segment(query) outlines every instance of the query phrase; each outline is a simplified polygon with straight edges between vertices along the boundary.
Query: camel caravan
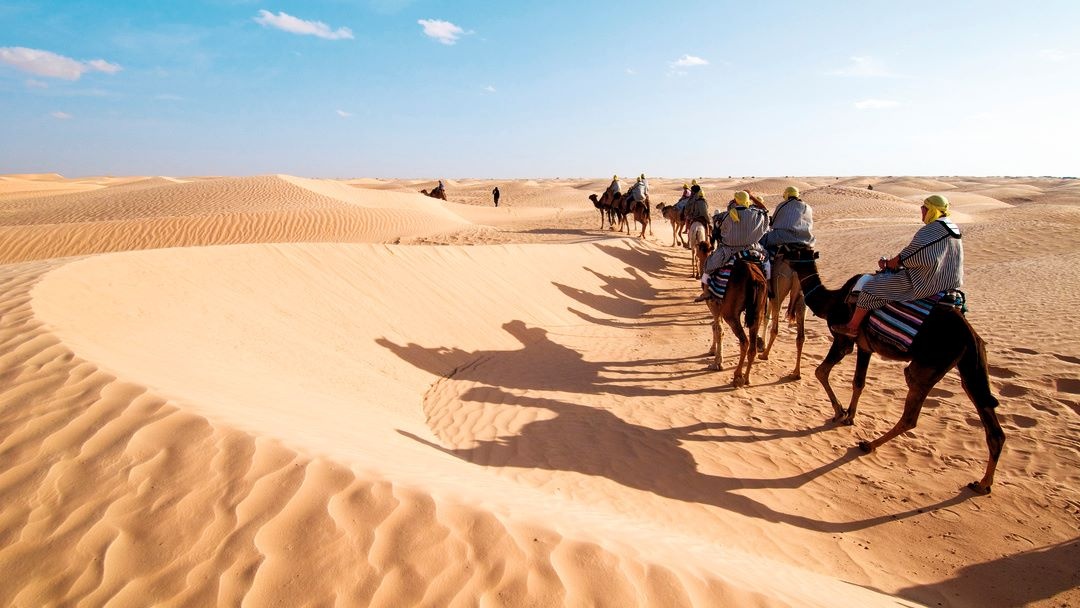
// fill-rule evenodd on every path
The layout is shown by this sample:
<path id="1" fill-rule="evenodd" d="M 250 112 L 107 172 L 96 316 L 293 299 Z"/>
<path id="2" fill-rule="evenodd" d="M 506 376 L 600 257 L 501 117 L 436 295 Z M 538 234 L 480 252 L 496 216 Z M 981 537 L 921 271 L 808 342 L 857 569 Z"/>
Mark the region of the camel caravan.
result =
<path id="1" fill-rule="evenodd" d="M 963 387 L 979 415 L 989 455 L 983 477 L 967 485 L 976 494 L 989 494 L 1005 437 L 995 412 L 998 402 L 990 386 L 985 343 L 965 317 L 966 307 L 961 286 L 963 253 L 960 229 L 951 221 L 948 200 L 939 194 L 927 197 L 921 206 L 922 224 L 909 245 L 891 258 L 880 258 L 878 273 L 853 276 L 838 290 L 826 288 L 818 276 L 812 210 L 794 186 L 784 189 L 783 200 L 771 214 L 760 197 L 746 190 L 736 192 L 723 210 L 711 210 L 697 181 L 683 185 L 682 197 L 674 205 L 656 204 L 656 208 L 672 227 L 672 245 L 689 249 L 692 277 L 700 282 L 701 294 L 694 302 L 704 302 L 712 317 L 712 369 L 722 370 L 722 326 L 726 324 L 739 341 L 739 354 L 731 384 L 737 388 L 751 384 L 751 369 L 756 358 L 767 359 L 777 336 L 782 306 L 787 303 L 785 318 L 796 330 L 796 357 L 791 379 L 800 379 L 806 309 L 827 321 L 833 342 L 815 374 L 835 411 L 830 422 L 852 426 L 871 357 L 908 362 L 904 375 L 908 388 L 901 417 L 891 429 L 872 441 L 860 441 L 857 447 L 868 453 L 915 427 L 929 391 L 951 370 L 957 367 Z M 642 239 L 650 210 L 646 184 L 639 195 L 621 195 L 617 175 L 603 196 L 589 195 L 610 229 L 628 227 L 629 216 L 642 225 Z M 847 409 L 842 407 L 828 380 L 832 368 L 854 350 L 857 354 L 852 394 Z M 767 345 L 759 334 L 763 326 L 770 326 Z M 635 189 L 644 182 L 644 174 L 635 182 Z"/>

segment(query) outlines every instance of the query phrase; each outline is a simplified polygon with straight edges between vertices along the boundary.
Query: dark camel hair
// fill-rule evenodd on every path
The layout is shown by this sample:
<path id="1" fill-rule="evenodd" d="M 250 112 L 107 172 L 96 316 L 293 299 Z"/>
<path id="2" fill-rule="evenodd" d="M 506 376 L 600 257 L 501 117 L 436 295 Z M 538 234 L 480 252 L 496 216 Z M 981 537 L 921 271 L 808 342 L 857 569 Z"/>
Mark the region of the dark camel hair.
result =
<path id="1" fill-rule="evenodd" d="M 702 223 L 695 221 L 691 225 L 688 237 L 691 257 L 692 278 L 698 279 L 702 276 L 708 257 L 712 250 L 712 244 L 710 239 L 708 238 L 707 229 Z"/>
<path id="2" fill-rule="evenodd" d="M 679 210 L 673 205 L 667 205 L 662 203 L 658 203 L 655 208 L 661 212 L 661 216 L 669 221 L 672 228 L 673 236 L 672 247 L 678 245 L 683 246 L 685 242 L 683 235 L 683 222 Z"/>
<path id="3" fill-rule="evenodd" d="M 984 430 L 989 457 L 982 480 L 969 483 L 967 487 L 979 494 L 989 494 L 1005 438 L 995 412 L 998 402 L 992 391 L 989 381 L 985 343 L 960 311 L 952 307 L 936 306 L 922 325 L 908 352 L 901 352 L 869 331 L 861 331 L 856 339 L 834 333 L 831 348 L 815 374 L 823 386 L 835 411 L 833 421 L 848 425 L 853 424 L 859 397 L 865 385 L 866 374 L 871 355 L 876 353 L 886 359 L 910 362 L 904 372 L 908 390 L 902 415 L 894 427 L 873 441 L 862 441 L 857 445 L 865 452 L 871 452 L 898 435 L 915 428 L 924 402 L 930 390 L 954 367 L 958 370 L 963 388 L 975 406 Z M 799 277 L 806 304 L 816 316 L 826 319 L 829 325 L 846 323 L 852 316 L 854 305 L 847 303 L 847 297 L 859 275 L 850 278 L 840 290 L 831 290 L 824 287 L 817 272 L 816 253 L 811 248 L 790 253 L 788 259 Z M 857 360 L 850 405 L 846 412 L 841 407 L 829 383 L 830 371 L 857 346 Z"/>
<path id="4" fill-rule="evenodd" d="M 446 201 L 448 200 L 444 188 L 436 187 L 430 192 L 425 189 L 421 189 L 420 192 L 425 195 L 433 198 L 440 199 Z"/>
<path id="5" fill-rule="evenodd" d="M 723 356 L 721 319 L 727 323 L 739 341 L 740 354 L 739 361 L 734 370 L 732 385 L 736 387 L 750 385 L 750 371 L 757 354 L 759 333 L 763 319 L 767 295 L 767 284 L 764 274 L 758 266 L 742 260 L 737 260 L 732 270 L 724 297 L 720 299 L 709 297 L 706 301 L 712 317 L 713 342 L 711 351 L 714 355 L 713 370 L 722 371 L 722 360 Z M 739 322 L 740 314 L 745 312 L 745 332 Z"/>
<path id="6" fill-rule="evenodd" d="M 769 336 L 765 347 L 760 354 L 761 360 L 768 360 L 773 345 L 779 332 L 780 310 L 785 298 L 788 302 L 787 311 L 785 316 L 788 323 L 796 327 L 796 354 L 794 370 L 789 377 L 793 379 L 801 379 L 801 361 L 805 337 L 805 322 L 806 308 L 798 277 L 782 252 L 773 257 L 771 268 L 770 291 L 765 319 Z"/>
<path id="7" fill-rule="evenodd" d="M 614 229 L 615 219 L 615 211 L 612 207 L 612 198 L 609 191 L 606 191 L 599 199 L 596 194 L 590 194 L 588 198 L 593 202 L 595 208 L 599 210 L 601 222 L 599 229 L 604 229 L 605 216 L 609 225 L 609 229 Z"/>
<path id="8" fill-rule="evenodd" d="M 598 200 L 595 194 L 591 194 L 589 198 L 597 208 L 602 210 L 605 206 L 609 206 L 618 222 L 618 228 L 613 227 L 614 222 L 609 222 L 609 227 L 622 232 L 624 226 L 627 234 L 631 234 L 628 217 L 633 217 L 635 223 L 640 223 L 642 227 L 639 238 L 644 238 L 646 227 L 652 232 L 651 221 L 648 196 L 644 202 L 634 201 L 631 196 L 619 193 L 611 194 L 609 190 L 605 192 Z"/>

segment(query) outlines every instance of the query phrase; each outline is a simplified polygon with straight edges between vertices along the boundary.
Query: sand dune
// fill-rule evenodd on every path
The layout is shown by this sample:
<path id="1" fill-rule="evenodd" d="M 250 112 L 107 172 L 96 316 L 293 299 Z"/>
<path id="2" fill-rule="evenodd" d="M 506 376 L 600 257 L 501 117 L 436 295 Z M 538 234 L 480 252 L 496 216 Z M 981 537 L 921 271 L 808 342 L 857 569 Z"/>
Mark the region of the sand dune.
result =
<path id="1" fill-rule="evenodd" d="M 992 381 L 1008 440 L 992 495 L 979 498 L 960 488 L 980 475 L 986 452 L 975 412 L 953 372 L 931 394 L 917 429 L 864 457 L 851 446 L 892 426 L 904 396 L 903 365 L 873 359 L 855 427 L 823 425 L 832 408 L 810 372 L 830 346 L 823 320 L 809 319 L 803 379 L 791 380 L 791 329 L 784 328 L 771 361 L 758 362 L 752 387 L 730 389 L 731 335 L 725 372 L 706 371 L 709 330 L 682 248 L 670 248 L 664 229 L 644 241 L 597 230 L 588 189 L 607 180 L 447 181 L 451 203 L 413 194 L 414 181 L 259 178 L 103 178 L 85 192 L 0 198 L 0 377 L 0 493 L 8 499 L 0 513 L 0 605 L 109 604 L 224 605 L 690 605 L 835 606 L 839 605 L 1058 606 L 1079 602 L 1080 441 L 1080 356 L 1075 325 L 1051 320 L 1080 281 L 1080 207 L 1068 184 L 965 180 L 964 191 L 935 179 L 892 179 L 893 184 L 954 197 L 964 230 L 969 319 L 989 343 Z M 805 199 L 814 206 L 823 280 L 833 286 L 905 244 L 918 225 L 919 196 L 804 177 Z M 1029 187 L 1058 195 L 1014 206 L 1004 199 Z M 711 201 L 746 180 L 702 179 Z M 854 356 L 835 370 L 833 384 L 846 397 Z M 64 183 L 62 177 L 7 178 L 0 193 L 32 181 Z M 495 210 L 485 198 L 497 182 L 509 201 Z M 681 179 L 654 179 L 653 192 L 675 191 Z"/>

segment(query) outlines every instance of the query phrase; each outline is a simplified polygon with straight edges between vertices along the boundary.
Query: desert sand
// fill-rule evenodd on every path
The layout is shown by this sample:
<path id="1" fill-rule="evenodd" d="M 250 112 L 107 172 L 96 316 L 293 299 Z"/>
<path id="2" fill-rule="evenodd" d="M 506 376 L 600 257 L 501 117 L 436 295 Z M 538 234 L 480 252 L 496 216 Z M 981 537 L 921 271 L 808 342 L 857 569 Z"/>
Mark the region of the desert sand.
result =
<path id="1" fill-rule="evenodd" d="M 607 179 L 446 180 L 449 203 L 419 195 L 434 180 L 314 179 L 293 176 L 68 178 L 39 173 L 0 178 L 0 606 L 878 606 L 1080 606 L 1080 326 L 1069 313 L 1080 286 L 1080 180 L 1046 178 L 894 177 L 709 178 L 700 180 L 713 206 L 750 187 L 775 208 L 785 185 L 796 184 L 814 209 L 822 278 L 832 288 L 901 249 L 919 226 L 919 202 L 931 192 L 947 195 L 964 232 L 968 319 L 988 344 L 991 378 L 1007 440 L 991 495 L 977 496 L 964 486 L 980 477 L 987 456 L 982 428 L 954 370 L 932 391 L 917 428 L 868 455 L 853 446 L 889 430 L 903 410 L 904 364 L 873 358 L 855 426 L 831 425 L 832 408 L 813 371 L 831 344 L 826 322 L 808 315 L 802 378 L 794 380 L 794 332 L 783 326 L 770 360 L 756 362 L 750 387 L 731 388 L 736 343 L 727 331 L 725 370 L 709 370 L 710 320 L 683 248 L 671 246 L 671 229 L 657 213 L 645 240 L 603 229 L 587 195 L 603 191 Z M 653 202 L 675 202 L 684 179 L 651 179 Z M 833 371 L 833 384 L 846 403 L 854 365 L 851 355 Z M 494 184 L 503 192 L 499 208 L 490 205 Z"/>

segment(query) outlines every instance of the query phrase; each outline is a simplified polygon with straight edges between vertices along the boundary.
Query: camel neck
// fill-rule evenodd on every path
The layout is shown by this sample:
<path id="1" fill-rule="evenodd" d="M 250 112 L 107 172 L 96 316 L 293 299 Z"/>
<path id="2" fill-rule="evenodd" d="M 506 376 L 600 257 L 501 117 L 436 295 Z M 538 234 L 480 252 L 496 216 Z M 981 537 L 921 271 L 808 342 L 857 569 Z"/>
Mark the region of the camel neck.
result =
<path id="1" fill-rule="evenodd" d="M 805 302 L 815 316 L 826 317 L 830 307 L 835 300 L 838 292 L 825 288 L 820 278 L 815 260 L 796 261 L 788 260 L 790 264 L 799 278 L 800 284 Z"/>

